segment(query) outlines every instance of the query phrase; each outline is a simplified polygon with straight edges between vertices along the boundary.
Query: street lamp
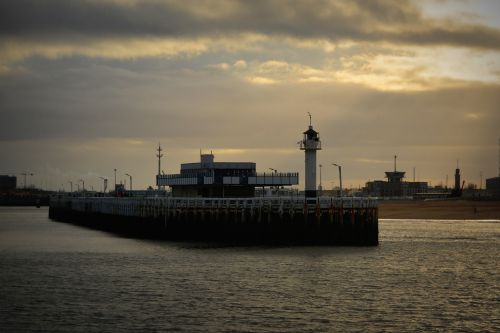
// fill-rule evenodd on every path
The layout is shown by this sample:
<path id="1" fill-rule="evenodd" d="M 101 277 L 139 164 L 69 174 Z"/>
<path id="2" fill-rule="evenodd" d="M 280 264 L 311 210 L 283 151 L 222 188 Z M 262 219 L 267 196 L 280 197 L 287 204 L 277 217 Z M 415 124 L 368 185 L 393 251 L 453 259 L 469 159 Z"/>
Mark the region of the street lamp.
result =
<path id="1" fill-rule="evenodd" d="M 34 176 L 34 173 L 30 173 L 27 172 L 20 174 L 24 176 L 24 188 L 26 189 L 28 187 L 27 184 L 27 176 Z"/>
<path id="2" fill-rule="evenodd" d="M 85 191 L 85 184 L 83 179 L 80 179 L 79 182 L 82 182 L 82 191 Z"/>
<path id="3" fill-rule="evenodd" d="M 125 175 L 129 177 L 130 181 L 130 191 L 132 191 L 132 176 L 130 174 L 126 173 Z"/>
<path id="4" fill-rule="evenodd" d="M 269 168 L 272 172 L 272 183 L 274 184 L 274 174 L 275 174 L 277 173 L 277 170 L 273 168 Z M 272 189 L 273 187 L 274 186 L 269 187 Z M 273 175 L 273 171 L 274 173 Z"/>
<path id="5" fill-rule="evenodd" d="M 34 173 L 30 173 L 27 175 L 31 176 L 34 176 Z M 33 189 L 35 187 L 33 184 Z M 31 187 L 31 183 L 30 181 L 30 185 Z"/>
<path id="6" fill-rule="evenodd" d="M 319 186 L 319 195 L 322 196 L 322 164 L 319 164 L 320 177 Z"/>
<path id="7" fill-rule="evenodd" d="M 114 190 L 116 190 L 116 173 L 117 169 L 115 167 L 114 172 Z"/>
<path id="8" fill-rule="evenodd" d="M 73 192 L 73 182 L 72 181 L 68 181 L 70 185 L 70 192 Z"/>
<path id="9" fill-rule="evenodd" d="M 340 192 L 340 197 L 344 196 L 343 195 L 342 184 L 342 178 L 341 167 L 342 169 L 341 165 L 340 165 L 333 163 L 332 164 L 333 166 L 337 166 L 339 171 L 339 176 Z"/>

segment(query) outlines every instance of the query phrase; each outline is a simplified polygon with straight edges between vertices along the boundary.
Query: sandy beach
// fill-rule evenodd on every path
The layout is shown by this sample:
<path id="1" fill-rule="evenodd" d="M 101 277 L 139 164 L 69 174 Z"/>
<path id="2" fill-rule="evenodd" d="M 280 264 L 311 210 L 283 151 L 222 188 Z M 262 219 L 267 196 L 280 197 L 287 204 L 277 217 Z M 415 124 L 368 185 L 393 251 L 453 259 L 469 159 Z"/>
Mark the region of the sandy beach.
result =
<path id="1" fill-rule="evenodd" d="M 379 202 L 379 218 L 396 219 L 400 218 L 423 219 L 473 219 L 477 220 L 482 219 L 500 219 L 500 201 L 483 201 L 461 200 L 435 200 L 431 201 L 383 201 Z"/>

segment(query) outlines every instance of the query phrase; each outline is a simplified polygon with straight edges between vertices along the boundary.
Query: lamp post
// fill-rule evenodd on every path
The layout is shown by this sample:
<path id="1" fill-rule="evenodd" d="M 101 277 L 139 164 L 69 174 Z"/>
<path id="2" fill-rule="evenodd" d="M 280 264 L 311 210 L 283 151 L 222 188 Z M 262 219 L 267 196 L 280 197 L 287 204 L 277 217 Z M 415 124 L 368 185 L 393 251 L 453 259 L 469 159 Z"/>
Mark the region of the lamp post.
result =
<path id="1" fill-rule="evenodd" d="M 333 166 L 337 166 L 339 171 L 339 176 L 340 192 L 340 197 L 344 196 L 343 195 L 342 184 L 342 176 L 341 169 L 342 169 L 341 165 L 340 165 L 333 163 L 332 164 Z"/>
<path id="2" fill-rule="evenodd" d="M 319 196 L 322 196 L 322 164 L 319 164 L 320 177 L 319 180 Z"/>
<path id="3" fill-rule="evenodd" d="M 70 192 L 73 192 L 73 182 L 72 181 L 68 181 L 70 185 Z"/>
<path id="4" fill-rule="evenodd" d="M 130 174 L 126 173 L 125 175 L 129 177 L 130 183 L 130 191 L 132 191 L 132 176 Z"/>
<path id="5" fill-rule="evenodd" d="M 28 176 L 34 176 L 34 173 L 29 173 Z M 33 189 L 35 187 L 33 184 Z M 30 181 L 30 185 L 31 187 L 31 183 Z"/>
<path id="6" fill-rule="evenodd" d="M 269 168 L 272 172 L 272 182 L 274 186 L 274 174 L 278 173 L 277 172 L 277 170 L 273 168 Z M 270 187 L 273 188 L 273 186 Z"/>
<path id="7" fill-rule="evenodd" d="M 80 179 L 79 182 L 82 182 L 82 191 L 85 191 L 85 184 L 83 179 Z"/>
<path id="8" fill-rule="evenodd" d="M 28 187 L 27 184 L 27 176 L 34 176 L 34 173 L 30 173 L 27 172 L 20 174 L 24 176 L 24 188 L 26 189 Z"/>

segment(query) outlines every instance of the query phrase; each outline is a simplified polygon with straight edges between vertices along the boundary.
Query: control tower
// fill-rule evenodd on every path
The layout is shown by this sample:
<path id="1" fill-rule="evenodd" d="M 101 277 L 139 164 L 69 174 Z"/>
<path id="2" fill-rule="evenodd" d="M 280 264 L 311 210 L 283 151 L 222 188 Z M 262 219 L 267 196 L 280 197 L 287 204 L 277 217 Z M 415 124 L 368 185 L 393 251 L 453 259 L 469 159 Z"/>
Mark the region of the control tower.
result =
<path id="1" fill-rule="evenodd" d="M 402 196 L 403 194 L 403 181 L 402 181 L 405 176 L 405 172 L 401 171 L 397 171 L 396 163 L 397 157 L 395 154 L 394 159 L 394 171 L 389 171 L 385 172 L 388 182 L 386 186 L 386 195 L 391 196 Z"/>
<path id="2" fill-rule="evenodd" d="M 300 143 L 300 149 L 305 151 L 305 196 L 308 197 L 313 197 L 313 198 L 317 196 L 316 177 L 316 151 L 321 149 L 321 142 L 319 138 L 319 133 L 314 130 L 311 123 L 311 115 L 309 112 L 309 118 L 310 122 L 308 130 L 303 133 L 303 139 Z"/>
<path id="3" fill-rule="evenodd" d="M 389 183 L 400 184 L 405 176 L 405 172 L 401 171 L 397 171 L 396 164 L 397 157 L 395 154 L 394 159 L 394 171 L 392 172 L 389 171 L 385 173 Z"/>

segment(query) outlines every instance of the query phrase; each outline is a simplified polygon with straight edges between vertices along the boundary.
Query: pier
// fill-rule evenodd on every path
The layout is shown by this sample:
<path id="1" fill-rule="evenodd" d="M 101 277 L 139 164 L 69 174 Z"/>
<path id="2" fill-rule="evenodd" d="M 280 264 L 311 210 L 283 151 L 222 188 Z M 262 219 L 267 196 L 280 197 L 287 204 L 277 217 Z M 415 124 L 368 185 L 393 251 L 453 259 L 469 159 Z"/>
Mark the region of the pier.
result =
<path id="1" fill-rule="evenodd" d="M 322 148 L 319 133 L 313 129 L 311 117 L 309 112 L 309 125 L 298 145 L 305 154 L 305 196 L 279 196 L 279 187 L 299 185 L 299 172 L 279 172 L 271 167 L 272 173 L 258 173 L 255 162 L 230 161 L 216 162 L 213 153 L 204 154 L 200 151 L 199 162 L 183 163 L 178 174 L 164 174 L 161 170 L 162 147 L 158 145 L 158 172 L 156 176 L 156 184 L 159 190 L 167 186 L 171 188 L 171 196 L 159 196 L 160 191 L 139 197 L 122 197 L 115 180 L 115 197 L 77 197 L 61 195 L 51 197 L 49 212 L 50 218 L 132 236 L 184 241 L 221 242 L 231 244 L 341 245 L 378 246 L 378 213 L 377 202 L 369 198 L 342 197 L 336 198 L 318 196 L 316 182 L 316 153 Z M 264 196 L 265 186 L 276 189 L 278 196 Z M 255 187 L 262 187 L 262 197 L 256 197 Z"/>
<path id="2" fill-rule="evenodd" d="M 366 198 L 341 198 L 321 197 L 315 198 L 293 197 L 225 198 L 134 197 L 128 198 L 100 197 L 75 197 L 59 195 L 51 197 L 49 212 L 49 217 L 54 220 L 68 222 L 117 233 L 129 236 L 184 241 L 221 242 L 231 244 L 272 244 L 295 245 L 340 245 L 373 246 L 378 245 L 378 210 L 376 201 Z"/>

